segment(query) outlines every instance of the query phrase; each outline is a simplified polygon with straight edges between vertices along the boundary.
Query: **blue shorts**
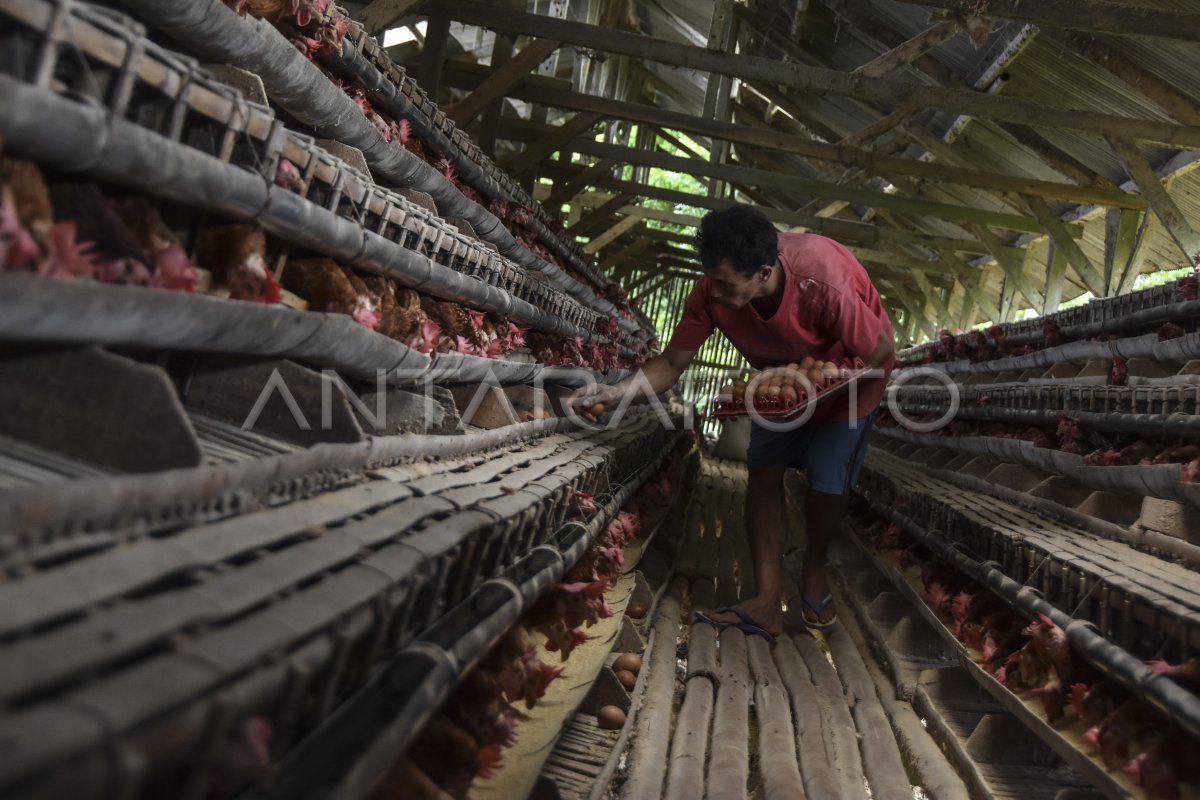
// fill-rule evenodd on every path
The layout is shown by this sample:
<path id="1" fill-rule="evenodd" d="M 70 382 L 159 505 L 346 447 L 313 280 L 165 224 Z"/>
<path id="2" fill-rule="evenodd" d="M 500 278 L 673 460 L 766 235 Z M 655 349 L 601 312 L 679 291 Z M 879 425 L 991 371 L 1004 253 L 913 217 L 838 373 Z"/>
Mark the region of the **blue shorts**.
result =
<path id="1" fill-rule="evenodd" d="M 847 495 L 857 482 L 866 456 L 868 441 L 874 414 L 859 419 L 853 429 L 847 421 L 803 425 L 795 429 L 784 431 L 772 431 L 753 423 L 746 461 L 750 468 L 778 465 L 801 468 L 805 471 L 808 484 L 811 489 L 825 494 Z"/>

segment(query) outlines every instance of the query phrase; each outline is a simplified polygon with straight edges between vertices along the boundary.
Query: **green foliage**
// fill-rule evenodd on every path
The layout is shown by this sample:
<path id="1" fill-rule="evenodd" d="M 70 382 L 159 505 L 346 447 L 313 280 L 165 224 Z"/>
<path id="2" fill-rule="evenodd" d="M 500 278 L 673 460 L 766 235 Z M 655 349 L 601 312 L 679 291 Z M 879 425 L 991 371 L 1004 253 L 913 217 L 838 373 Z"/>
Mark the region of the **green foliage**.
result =
<path id="1" fill-rule="evenodd" d="M 1193 268 L 1189 267 L 1184 267 L 1176 269 L 1159 271 L 1150 273 L 1140 274 L 1135 280 L 1133 287 L 1134 291 L 1162 285 L 1169 283 L 1193 273 Z"/>

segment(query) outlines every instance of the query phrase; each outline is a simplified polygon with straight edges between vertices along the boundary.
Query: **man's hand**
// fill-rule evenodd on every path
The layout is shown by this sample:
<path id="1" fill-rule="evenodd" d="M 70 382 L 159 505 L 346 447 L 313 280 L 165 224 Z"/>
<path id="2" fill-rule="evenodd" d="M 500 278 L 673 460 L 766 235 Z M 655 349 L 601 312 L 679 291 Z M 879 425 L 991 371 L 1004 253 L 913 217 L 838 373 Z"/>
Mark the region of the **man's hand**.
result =
<path id="1" fill-rule="evenodd" d="M 625 393 L 624 388 L 619 385 L 613 385 L 590 383 L 572 393 L 566 400 L 566 405 L 596 417 L 603 411 L 603 407 L 618 403 L 623 397 Z"/>

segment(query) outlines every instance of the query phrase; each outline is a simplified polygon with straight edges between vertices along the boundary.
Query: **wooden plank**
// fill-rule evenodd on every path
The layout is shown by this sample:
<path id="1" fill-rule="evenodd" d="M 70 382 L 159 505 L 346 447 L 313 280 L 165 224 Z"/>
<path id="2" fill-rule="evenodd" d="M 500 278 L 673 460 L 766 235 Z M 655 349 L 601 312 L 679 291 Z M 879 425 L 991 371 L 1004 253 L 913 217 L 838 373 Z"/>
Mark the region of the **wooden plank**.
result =
<path id="1" fill-rule="evenodd" d="M 924 305 L 901 285 L 895 281 L 888 281 L 887 285 L 890 289 L 889 294 L 898 299 L 908 310 L 922 330 L 932 339 L 937 337 L 937 330 L 935 326 L 926 315 Z"/>
<path id="2" fill-rule="evenodd" d="M 1005 286 L 1014 288 L 1022 293 L 1033 308 L 1041 308 L 1044 304 L 1044 299 L 1024 273 L 1024 265 L 1022 260 L 1013 256 L 1010 251 L 1003 249 L 1003 242 L 992 231 L 982 226 L 976 226 L 975 231 L 986 246 L 992 249 L 992 254 L 1006 275 Z M 1003 318 L 1005 309 L 1002 302 L 1000 310 Z"/>
<path id="3" fill-rule="evenodd" d="M 1043 315 L 1058 311 L 1062 298 L 1062 291 L 1066 273 L 1067 261 L 1060 248 L 1050 241 L 1048 249 L 1048 259 L 1045 301 L 1041 309 Z"/>
<path id="4" fill-rule="evenodd" d="M 637 201 L 639 195 L 632 193 L 615 195 L 591 211 L 581 216 L 580 220 L 568 228 L 569 233 L 574 236 L 589 236 L 619 210 L 629 204 Z"/>
<path id="5" fill-rule="evenodd" d="M 911 276 L 928 302 L 932 304 L 941 326 L 952 329 L 954 325 L 954 318 L 941 295 L 924 274 L 919 272 L 912 272 Z"/>
<path id="6" fill-rule="evenodd" d="M 377 35 L 401 18 L 418 10 L 425 0 L 375 0 L 360 11 L 357 18 L 363 25 L 367 33 Z"/>
<path id="7" fill-rule="evenodd" d="M 848 167 L 857 167 L 875 174 L 899 175 L 1000 191 L 1007 191 L 1096 205 L 1144 208 L 1144 202 L 1138 195 L 1115 189 L 1039 180 L 885 155 L 869 150 L 816 141 L 809 137 L 702 118 L 655 107 L 570 91 L 564 81 L 530 78 L 511 92 L 511 97 L 567 110 L 596 112 L 605 117 L 665 127 L 693 134 L 841 164 Z M 485 78 L 486 68 L 456 63 L 449 67 L 447 75 L 458 88 L 472 88 Z"/>
<path id="8" fill-rule="evenodd" d="M 1109 142 L 1153 211 L 1182 252 L 1186 259 L 1182 265 L 1192 266 L 1200 255 L 1200 236 L 1171 197 L 1156 173 L 1139 148 L 1131 142 L 1110 137 Z"/>
<path id="9" fill-rule="evenodd" d="M 860 243 L 869 247 L 886 241 L 925 246 L 935 250 L 952 250 L 961 249 L 967 252 L 990 252 L 979 242 L 927 236 L 903 230 L 832 218 L 826 218 L 790 212 L 767 206 L 755 206 L 773 221 L 828 236 L 846 243 Z M 728 206 L 728 201 L 673 190 L 656 188 L 623 181 L 610 180 L 605 182 L 606 187 L 630 193 L 636 192 L 644 197 L 715 210 Z M 647 218 L 689 225 L 698 225 L 701 218 L 647 208 Z"/>
<path id="10" fill-rule="evenodd" d="M 930 50 L 958 35 L 961 29 L 957 20 L 946 20 L 937 23 L 908 40 L 857 68 L 852 73 L 865 77 L 881 77 L 911 63 Z"/>
<path id="11" fill-rule="evenodd" d="M 974 281 L 972 277 L 964 276 L 959 282 L 963 289 L 962 303 L 958 320 L 958 330 L 968 330 L 973 326 L 976 316 L 976 306 L 974 295 L 969 291 L 968 285 Z"/>
<path id="12" fill-rule="evenodd" d="M 562 124 L 555 133 L 530 146 L 502 165 L 511 175 L 519 175 L 532 169 L 556 151 L 593 127 L 600 118 L 601 114 L 589 112 L 581 112 L 575 114 L 570 120 Z"/>
<path id="13" fill-rule="evenodd" d="M 436 100 L 441 87 L 443 68 L 446 58 L 449 35 L 450 18 L 443 10 L 435 9 L 431 14 L 427 25 L 425 42 L 422 51 L 421 85 L 431 98 Z"/>
<path id="14" fill-rule="evenodd" d="M 495 158 L 497 142 L 503 109 L 503 99 L 499 99 L 488 106 L 483 113 L 478 138 L 481 149 L 491 158 Z M 491 68 L 502 67 L 512 56 L 515 44 L 512 37 L 501 35 L 496 35 L 493 42 L 491 60 Z"/>
<path id="15" fill-rule="evenodd" d="M 490 104 L 502 98 L 511 88 L 519 83 L 531 71 L 558 49 L 561 43 L 546 38 L 532 41 L 514 57 L 502 66 L 495 68 L 490 76 L 465 98 L 446 111 L 460 128 L 480 114 Z"/>
<path id="16" fill-rule="evenodd" d="M 654 240 L 649 238 L 639 238 L 630 244 L 605 258 L 598 264 L 598 269 L 603 273 L 616 266 L 633 258 L 653 244 Z M 613 275 L 615 278 L 618 270 L 613 270 Z"/>
<path id="17" fill-rule="evenodd" d="M 1024 0 L 990 0 L 982 4 L 974 0 L 902 0 L 911 4 L 944 9 L 952 12 L 1031 23 L 1044 27 L 1076 30 L 1125 36 L 1143 36 L 1200 42 L 1200 13 L 1187 13 L 1088 0 L 1039 0 L 1035 4 Z"/>
<path id="18" fill-rule="evenodd" d="M 1142 214 L 1136 211 L 1127 209 L 1123 210 L 1110 209 L 1106 215 L 1105 270 L 1105 283 L 1109 296 L 1117 294 L 1132 260 L 1141 227 Z"/>
<path id="19" fill-rule="evenodd" d="M 1103 274 L 1089 259 L 1075 240 L 1074 234 L 1042 198 L 1026 198 L 1031 210 L 1052 238 L 1056 249 L 1062 251 L 1068 262 L 1082 280 L 1085 286 L 1097 296 L 1102 296 L 1105 290 Z M 1041 305 L 1035 304 L 1035 309 Z"/>
<path id="20" fill-rule="evenodd" d="M 624 233 L 642 222 L 642 215 L 634 213 L 626 217 L 604 232 L 590 241 L 584 248 L 585 253 L 592 255 Z"/>
<path id="21" fill-rule="evenodd" d="M 590 185 L 594 185 L 597 180 L 611 173 L 618 162 L 611 159 L 601 159 L 585 169 L 580 171 L 577 175 L 560 184 L 556 182 L 553 192 L 542 202 L 548 209 L 555 209 L 563 203 L 568 202 L 581 190 Z"/>
<path id="22" fill-rule="evenodd" d="M 851 74 L 750 55 L 714 52 L 705 48 L 602 27 L 507 10 L 465 0 L 450 0 L 439 4 L 458 21 L 483 26 L 505 33 L 559 39 L 563 42 L 648 61 L 727 75 L 749 81 L 780 85 L 799 90 L 852 98 L 889 107 L 912 102 L 941 110 L 1021 124 L 1088 132 L 1182 147 L 1200 147 L 1200 129 L 1154 120 L 1143 120 L 1097 112 L 1053 107 L 1025 100 L 883 78 L 864 80 Z"/>
<path id="23" fill-rule="evenodd" d="M 952 204 L 928 201 L 899 194 L 844 186 L 773 171 L 695 160 L 662 153 L 644 151 L 589 141 L 580 141 L 574 146 L 577 152 L 600 157 L 619 159 L 626 163 L 643 165 L 717 179 L 739 181 L 762 187 L 778 188 L 816 197 L 840 200 L 873 207 L 894 209 L 911 215 L 990 225 L 1025 232 L 1041 232 L 1042 227 L 1036 218 Z"/>

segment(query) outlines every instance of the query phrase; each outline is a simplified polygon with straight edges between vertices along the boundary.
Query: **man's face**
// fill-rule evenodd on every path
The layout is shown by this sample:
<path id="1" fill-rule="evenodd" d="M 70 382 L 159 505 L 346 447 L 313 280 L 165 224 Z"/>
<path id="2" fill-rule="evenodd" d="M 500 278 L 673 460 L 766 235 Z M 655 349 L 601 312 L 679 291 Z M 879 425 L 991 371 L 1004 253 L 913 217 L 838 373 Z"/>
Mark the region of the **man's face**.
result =
<path id="1" fill-rule="evenodd" d="M 724 307 L 735 310 L 739 309 L 762 294 L 772 269 L 769 265 L 761 267 L 756 273 L 748 276 L 735 269 L 728 260 L 724 260 L 717 267 L 706 270 L 706 274 L 710 281 L 712 295 L 714 302 Z"/>

